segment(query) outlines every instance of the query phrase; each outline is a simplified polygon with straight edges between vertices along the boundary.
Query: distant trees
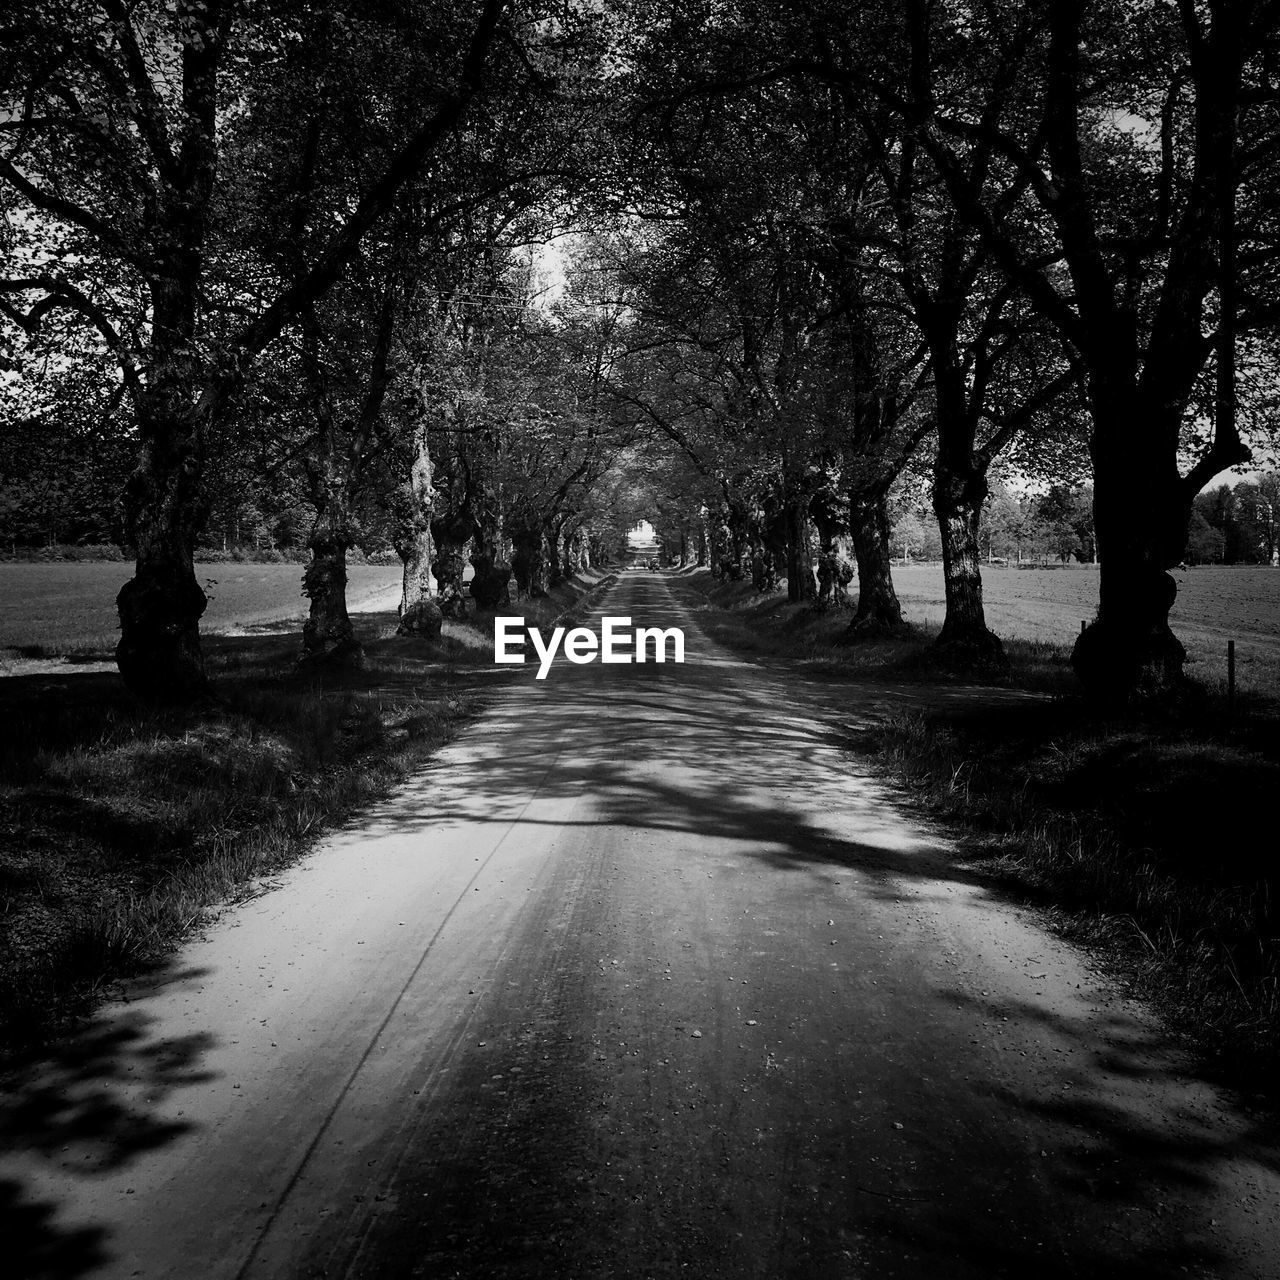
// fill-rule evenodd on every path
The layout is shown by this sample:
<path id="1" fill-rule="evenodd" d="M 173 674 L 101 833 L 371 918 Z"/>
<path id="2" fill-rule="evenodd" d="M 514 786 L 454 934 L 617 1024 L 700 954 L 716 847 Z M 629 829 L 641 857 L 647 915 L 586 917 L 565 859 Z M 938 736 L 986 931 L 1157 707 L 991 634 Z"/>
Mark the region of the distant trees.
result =
<path id="1" fill-rule="evenodd" d="M 1092 492 L 1089 485 L 1058 484 L 1044 491 L 1015 492 L 1007 483 L 996 478 L 985 501 L 980 522 L 979 552 L 983 562 L 1000 561 L 1023 563 L 1052 561 L 1090 563 L 1096 559 L 1096 540 L 1093 529 Z M 896 557 L 905 560 L 942 560 L 942 543 L 935 530 L 930 528 L 928 499 L 919 493 L 902 495 L 896 506 L 891 539 Z"/>
<path id="2" fill-rule="evenodd" d="M 1059 484 L 1042 493 L 1017 495 L 1003 484 L 993 489 L 983 521 L 983 542 L 987 559 L 1005 559 L 1020 563 L 1027 559 L 1090 562 L 1096 560 L 1096 539 L 1093 526 L 1092 491 L 1089 485 L 1074 486 Z"/>
<path id="3" fill-rule="evenodd" d="M 1255 481 L 1239 481 L 1234 486 L 1223 484 L 1200 494 L 1195 501 L 1187 547 L 1187 563 L 1275 564 L 1280 556 L 1280 473 L 1273 472 L 1261 476 Z"/>
<path id="4" fill-rule="evenodd" d="M 983 560 L 999 559 L 1017 563 L 1049 560 L 1089 563 L 1096 559 L 1097 545 L 1093 522 L 1093 494 L 1089 484 L 1055 484 L 1044 490 L 1015 491 L 1001 481 L 994 482 L 983 511 L 981 545 Z M 1280 473 L 1270 472 L 1249 480 L 1221 484 L 1196 496 L 1183 558 L 1186 564 L 1239 564 L 1268 565 L 1280 563 Z M 918 494 L 899 501 L 894 508 L 891 539 L 896 559 L 940 560 L 941 544 L 927 527 L 927 502 Z"/>
<path id="5" fill-rule="evenodd" d="M 111 544 L 121 533 L 120 493 L 133 461 L 129 443 L 102 418 L 109 399 L 109 387 L 94 377 L 58 380 L 58 397 L 42 405 L 32 405 L 0 432 L 0 545 L 12 549 L 60 543 Z"/>

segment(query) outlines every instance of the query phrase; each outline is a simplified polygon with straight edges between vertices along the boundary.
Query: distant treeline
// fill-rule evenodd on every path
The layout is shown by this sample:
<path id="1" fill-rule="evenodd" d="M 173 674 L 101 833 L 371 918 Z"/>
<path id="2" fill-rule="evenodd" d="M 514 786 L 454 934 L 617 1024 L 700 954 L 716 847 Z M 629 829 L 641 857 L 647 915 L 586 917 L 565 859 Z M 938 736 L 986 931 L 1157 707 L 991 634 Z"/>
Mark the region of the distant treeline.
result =
<path id="1" fill-rule="evenodd" d="M 14 430 L 0 435 L 0 557 L 20 560 L 133 559 L 134 550 L 125 540 L 120 497 L 130 468 L 127 451 L 106 448 L 100 438 L 81 435 L 71 428 L 61 432 L 56 421 L 39 433 Z M 270 562 L 305 560 L 310 556 L 307 539 L 313 514 L 286 483 L 248 485 L 239 477 L 220 474 L 197 550 L 201 562 L 237 561 Z M 379 508 L 371 506 L 360 511 L 359 541 L 349 557 L 355 562 L 395 557 L 388 520 Z"/>
<path id="2" fill-rule="evenodd" d="M 1090 563 L 1097 560 L 1091 485 L 1058 484 L 1039 494 L 1019 494 L 1000 482 L 993 484 L 982 513 L 979 542 L 984 560 L 1015 563 L 1052 561 Z M 1233 484 L 1225 483 L 1195 498 L 1185 553 L 1186 564 L 1273 564 L 1280 549 L 1280 475 L 1279 471 Z M 940 561 L 942 552 L 938 528 L 925 493 L 902 498 L 892 514 L 890 547 L 895 561 Z"/>
<path id="3" fill-rule="evenodd" d="M 1196 496 L 1191 519 L 1186 558 L 1188 564 L 1274 564 L 1280 549 L 1280 473 L 1269 473 L 1254 481 L 1241 481 L 1233 486 L 1226 483 Z"/>
<path id="4" fill-rule="evenodd" d="M 1016 494 L 1004 483 L 995 482 L 984 506 L 979 531 L 979 547 L 985 561 L 1004 560 L 1017 563 L 1046 560 L 1092 562 L 1096 559 L 1092 487 L 1086 484 L 1056 484 L 1041 494 Z M 917 496 L 899 506 L 891 526 L 891 549 L 895 560 L 941 560 L 942 550 L 938 526 L 926 496 Z"/>
<path id="5" fill-rule="evenodd" d="M 47 466 L 34 467 L 23 482 L 8 475 L 0 486 L 0 558 L 25 560 L 125 559 L 119 540 L 118 492 L 123 483 L 123 467 L 105 483 L 88 483 L 84 470 L 69 467 L 71 477 L 58 475 Z M 1088 562 L 1096 561 L 1092 486 L 1059 484 L 1040 494 L 1017 494 L 1005 484 L 996 481 L 984 507 L 979 538 L 985 560 Z M 1207 490 L 1195 499 L 1185 557 L 1187 564 L 1274 564 L 1280 545 L 1280 471 Z M 214 504 L 196 559 L 205 562 L 237 561 L 260 562 L 305 561 L 308 514 L 291 493 L 262 491 L 252 496 L 231 492 Z M 902 497 L 892 513 L 890 548 L 896 561 L 940 561 L 942 551 L 938 527 L 927 497 L 917 493 Z M 396 558 L 385 522 L 369 511 L 361 527 L 363 545 L 351 549 L 352 562 L 394 563 Z"/>

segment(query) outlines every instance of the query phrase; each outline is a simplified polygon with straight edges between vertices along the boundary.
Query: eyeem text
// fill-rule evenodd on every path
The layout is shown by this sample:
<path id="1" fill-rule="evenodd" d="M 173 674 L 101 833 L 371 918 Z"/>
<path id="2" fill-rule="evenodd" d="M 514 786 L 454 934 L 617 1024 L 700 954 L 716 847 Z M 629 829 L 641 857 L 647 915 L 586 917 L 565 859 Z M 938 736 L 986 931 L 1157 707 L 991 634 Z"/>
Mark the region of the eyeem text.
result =
<path id="1" fill-rule="evenodd" d="M 537 679 L 545 679 L 555 656 L 563 645 L 563 655 L 571 662 L 582 665 L 599 659 L 603 664 L 624 664 L 667 661 L 670 645 L 671 661 L 684 663 L 684 635 L 680 628 L 631 628 L 631 617 L 603 617 L 599 635 L 585 627 L 554 629 L 549 642 L 545 640 L 538 628 L 526 626 L 523 617 L 496 617 L 494 627 L 495 663 L 522 664 L 526 663 L 525 640 L 530 642 L 539 663 Z"/>

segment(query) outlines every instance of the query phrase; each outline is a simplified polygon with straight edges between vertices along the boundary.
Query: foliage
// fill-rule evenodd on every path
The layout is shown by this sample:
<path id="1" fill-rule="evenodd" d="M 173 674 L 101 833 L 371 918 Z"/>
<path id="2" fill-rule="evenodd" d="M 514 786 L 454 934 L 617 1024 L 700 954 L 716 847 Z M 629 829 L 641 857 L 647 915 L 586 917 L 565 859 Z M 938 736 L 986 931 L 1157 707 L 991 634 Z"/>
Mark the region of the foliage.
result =
<path id="1" fill-rule="evenodd" d="M 1234 486 L 1224 483 L 1197 496 L 1188 546 L 1189 563 L 1275 564 L 1280 553 L 1280 473 L 1271 472 L 1253 480 L 1240 480 Z"/>
<path id="2" fill-rule="evenodd" d="M 939 555 L 948 567 L 949 636 L 961 658 L 1000 658 L 982 613 L 981 562 L 1030 555 L 1101 562 L 1101 609 L 1079 667 L 1094 690 L 1119 700 L 1178 681 L 1181 649 L 1168 629 L 1169 570 L 1182 559 L 1269 555 L 1263 492 L 1194 505 L 1195 493 L 1275 431 L 1277 302 L 1275 7 L 1262 0 L 1128 10 L 1112 0 L 1046 5 L 794 3 L 553 5 L 542 0 L 411 0 L 397 6 L 24 0 L 0 37 L 0 70 L 14 97 L 0 132 L 0 398 L 0 538 L 19 544 L 114 540 L 138 556 L 137 582 L 122 594 L 122 664 L 135 683 L 199 690 L 197 547 L 220 555 L 313 552 L 317 607 L 349 551 L 416 553 L 427 590 L 430 538 L 458 596 L 463 558 L 534 566 L 522 590 L 592 555 L 621 555 L 626 522 L 644 512 L 667 546 L 767 587 L 784 572 L 795 599 L 840 600 L 850 548 L 859 563 L 859 605 L 878 591 L 891 621 L 889 489 L 906 475 L 929 486 L 928 506 L 900 513 L 895 550 Z M 538 296 L 537 262 L 562 261 L 552 297 Z M 1035 499 L 1011 496 L 995 477 L 1005 463 Z"/>

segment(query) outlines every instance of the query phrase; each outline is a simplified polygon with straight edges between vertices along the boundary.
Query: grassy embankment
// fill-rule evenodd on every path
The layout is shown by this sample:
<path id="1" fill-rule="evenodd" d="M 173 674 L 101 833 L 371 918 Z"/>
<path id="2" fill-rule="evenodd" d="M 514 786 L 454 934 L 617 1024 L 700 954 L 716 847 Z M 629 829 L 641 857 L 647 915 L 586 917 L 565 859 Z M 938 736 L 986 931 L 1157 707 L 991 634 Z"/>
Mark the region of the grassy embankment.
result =
<path id="1" fill-rule="evenodd" d="M 996 704 L 889 717 L 860 743 L 927 808 L 959 827 L 965 867 L 1000 889 L 1048 910 L 1056 928 L 1094 948 L 1112 971 L 1152 1001 L 1237 1084 L 1273 1091 L 1280 1060 L 1280 872 L 1274 859 L 1275 796 L 1280 793 L 1280 704 L 1252 691 L 1240 698 L 1231 717 L 1222 690 L 1210 687 L 1176 714 L 1103 718 L 1081 701 L 1070 670 L 1068 647 L 1006 638 L 1012 669 L 1006 684 L 1052 695 L 1032 703 Z M 747 654 L 801 665 L 835 679 L 924 682 L 944 680 L 923 659 L 932 628 L 917 628 L 908 636 L 839 643 L 849 612 L 814 613 L 740 584 L 714 584 L 707 574 L 688 579 L 708 603 L 700 619 L 715 638 Z"/>
<path id="2" fill-rule="evenodd" d="M 369 655 L 364 671 L 317 676 L 297 671 L 297 635 L 206 638 L 206 651 L 218 701 L 196 709 L 146 707 L 129 698 L 116 674 L 18 675 L 0 681 L 0 714 L 6 730 L 0 744 L 0 1042 L 11 1045 L 46 1035 L 91 1006 L 114 982 L 162 960 L 187 934 L 223 905 L 261 892 L 264 878 L 297 859 L 325 830 L 356 815 L 418 767 L 479 710 L 494 679 L 490 630 L 484 623 L 449 623 L 436 643 L 395 638 L 395 614 L 365 614 L 354 618 Z M 540 626 L 599 586 L 598 573 L 558 587 L 551 597 L 512 608 Z"/>

